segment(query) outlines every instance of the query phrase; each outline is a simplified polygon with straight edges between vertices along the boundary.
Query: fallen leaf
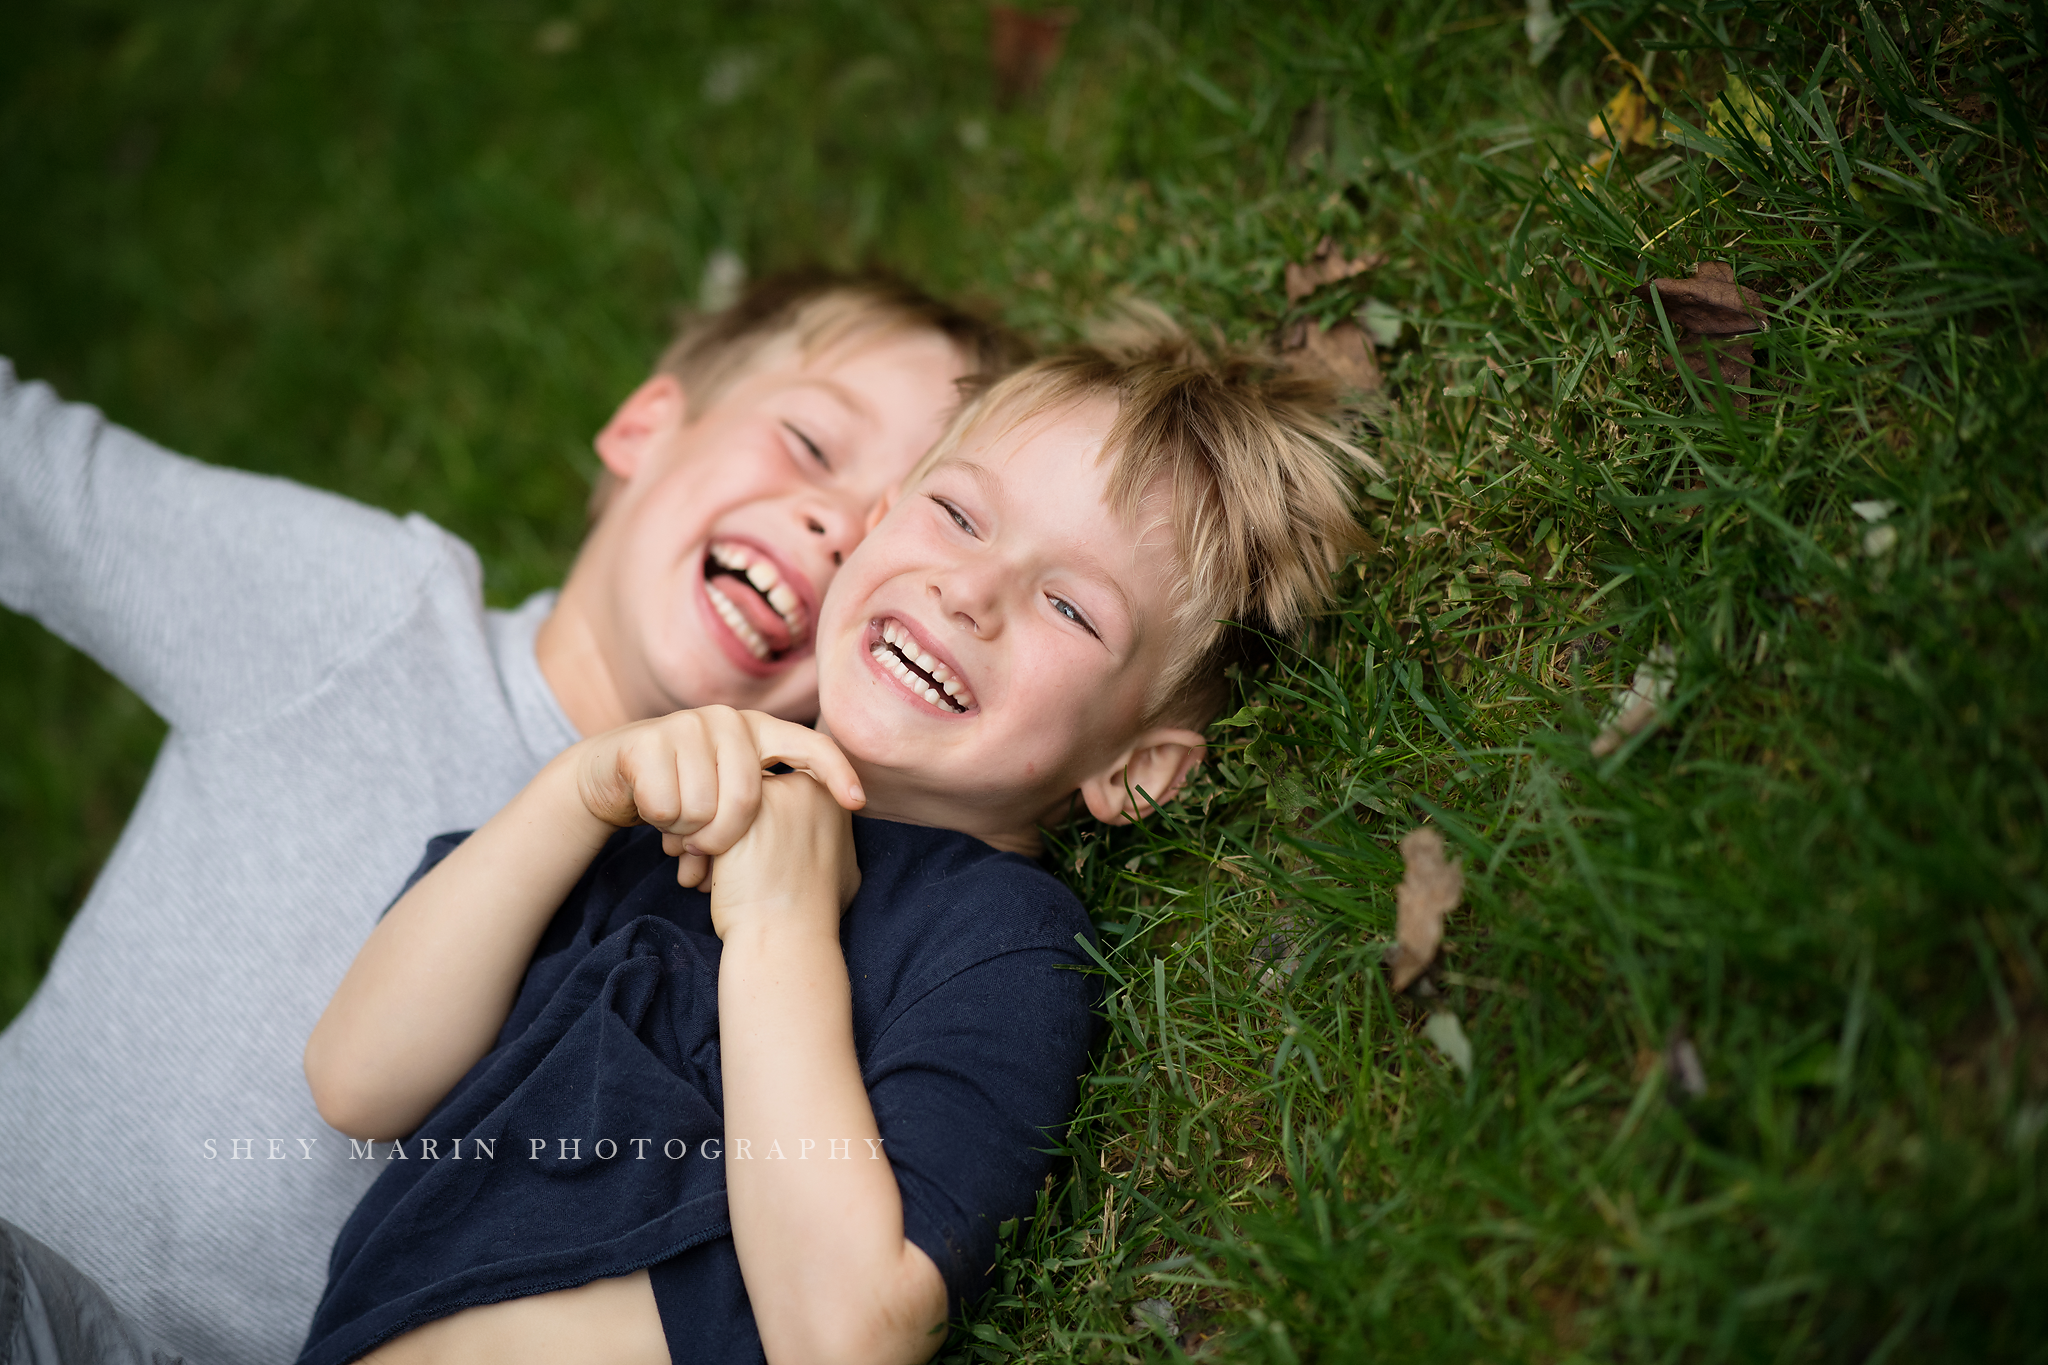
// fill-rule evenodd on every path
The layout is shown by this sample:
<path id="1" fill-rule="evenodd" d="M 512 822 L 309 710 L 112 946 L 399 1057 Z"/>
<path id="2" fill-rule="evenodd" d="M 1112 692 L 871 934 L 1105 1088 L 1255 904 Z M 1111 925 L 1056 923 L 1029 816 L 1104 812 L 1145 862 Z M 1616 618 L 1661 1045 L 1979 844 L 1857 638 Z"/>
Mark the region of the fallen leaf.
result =
<path id="1" fill-rule="evenodd" d="M 1663 137 L 1662 123 L 1657 106 L 1641 87 L 1631 81 L 1612 97 L 1588 122 L 1586 130 L 1589 135 L 1607 142 L 1616 150 L 1625 150 L 1631 146 L 1652 147 L 1660 144 Z"/>
<path id="2" fill-rule="evenodd" d="M 1724 261 L 1698 262 L 1689 278 L 1682 280 L 1658 277 L 1629 291 L 1631 295 L 1647 302 L 1653 289 L 1674 326 L 1696 336 L 1725 336 L 1767 330 L 1767 322 L 1760 312 L 1761 296 L 1753 289 L 1735 284 L 1732 267 Z"/>
<path id="3" fill-rule="evenodd" d="M 1724 261 L 1699 262 L 1688 279 L 1655 278 L 1632 289 L 1629 294 L 1649 304 L 1654 293 L 1673 329 L 1681 359 L 1698 378 L 1709 378 L 1709 367 L 1731 391 L 1730 398 L 1738 411 L 1748 412 L 1749 398 L 1739 390 L 1750 383 L 1755 351 L 1745 335 L 1769 329 L 1761 310 L 1762 298 L 1755 290 L 1735 283 L 1732 267 Z M 1675 372 L 1675 364 L 1667 354 L 1659 359 L 1667 372 Z"/>
<path id="4" fill-rule="evenodd" d="M 1065 33 L 1078 17 L 1076 10 L 1065 8 L 1028 13 L 1000 3 L 991 7 L 990 54 L 1001 102 L 1010 103 L 1035 93 L 1041 87 L 1061 54 Z"/>
<path id="5" fill-rule="evenodd" d="M 1664 145 L 1674 129 L 1662 116 L 1661 105 L 1644 72 L 1632 63 L 1621 62 L 1628 81 L 1586 124 L 1586 133 L 1607 145 L 1587 161 L 1573 175 L 1580 188 L 1586 189 L 1617 153 L 1625 152 L 1631 147 L 1649 148 Z"/>
<path id="6" fill-rule="evenodd" d="M 1406 325 L 1406 317 L 1391 305 L 1375 298 L 1368 298 L 1353 317 L 1370 334 L 1377 346 L 1392 350 L 1399 344 Z"/>
<path id="7" fill-rule="evenodd" d="M 1330 379 L 1339 389 L 1369 395 L 1379 393 L 1385 382 L 1362 329 L 1354 322 L 1344 321 L 1325 329 L 1310 319 L 1300 319 L 1284 334 L 1282 356 L 1296 370 Z"/>
<path id="8" fill-rule="evenodd" d="M 1696 1047 L 1690 1039 L 1682 1034 L 1675 1034 L 1666 1049 L 1663 1060 L 1673 1087 L 1689 1099 L 1699 1099 L 1707 1093 L 1708 1086 L 1703 1066 Z"/>
<path id="9" fill-rule="evenodd" d="M 1461 1073 L 1470 1074 L 1473 1062 L 1473 1049 L 1457 1015 L 1447 1010 L 1439 1010 L 1431 1014 L 1424 1027 L 1424 1035 Z"/>
<path id="10" fill-rule="evenodd" d="M 1284 914 L 1274 921 L 1271 930 L 1263 936 L 1255 947 L 1255 957 L 1267 964 L 1260 977 L 1260 987 L 1264 990 L 1284 986 L 1301 967 L 1302 953 L 1299 937 L 1304 927 L 1294 916 Z"/>
<path id="11" fill-rule="evenodd" d="M 722 247 L 713 251 L 707 258 L 700 278 L 698 306 L 702 313 L 721 312 L 737 302 L 744 290 L 748 275 L 746 264 L 738 254 L 729 248 Z"/>
<path id="12" fill-rule="evenodd" d="M 1284 275 L 1286 297 L 1290 303 L 1298 302 L 1326 285 L 1350 278 L 1385 264 L 1387 257 L 1382 253 L 1371 253 L 1358 258 L 1350 258 L 1337 248 L 1333 238 L 1324 236 L 1306 262 L 1290 262 L 1286 265 Z"/>
<path id="13" fill-rule="evenodd" d="M 1179 1330 L 1178 1313 L 1172 1304 L 1164 1299 L 1155 1298 L 1140 1301 L 1132 1306 L 1130 1313 L 1131 1324 L 1140 1331 L 1152 1331 L 1168 1337 L 1178 1336 Z"/>
<path id="14" fill-rule="evenodd" d="M 1443 838 L 1436 830 L 1424 827 L 1412 831 L 1401 840 L 1400 848 L 1405 866 L 1404 878 L 1397 891 L 1397 940 L 1388 953 L 1394 991 L 1404 991 L 1432 964 L 1442 940 L 1444 917 L 1459 904 L 1463 889 L 1462 865 L 1445 859 Z"/>
<path id="15" fill-rule="evenodd" d="M 1327 104 L 1320 95 L 1298 112 L 1291 127 L 1285 158 L 1287 164 L 1297 171 L 1306 171 L 1317 165 L 1328 164 L 1332 149 L 1332 127 Z"/>
<path id="16" fill-rule="evenodd" d="M 1602 758 L 1618 749 L 1626 738 L 1639 732 L 1659 715 L 1673 688 L 1676 676 L 1676 652 L 1668 645 L 1658 645 L 1638 666 L 1629 686 L 1617 690 L 1600 730 L 1590 748 L 1594 758 Z"/>
<path id="17" fill-rule="evenodd" d="M 574 19 L 558 18 L 543 23 L 536 31 L 533 40 L 534 50 L 546 56 L 560 56 L 575 49 L 580 44 L 582 37 L 581 27 Z"/>
<path id="18" fill-rule="evenodd" d="M 1569 17 L 1556 14 L 1551 0 L 1530 0 L 1524 18 L 1524 32 L 1530 44 L 1530 62 L 1532 66 L 1541 64 L 1565 33 L 1569 23 Z"/>
<path id="19" fill-rule="evenodd" d="M 1772 146 L 1770 131 L 1775 122 L 1775 111 L 1739 76 L 1731 73 L 1723 92 L 1710 108 L 1705 132 L 1726 142 L 1736 142 L 1745 136 L 1761 150 L 1768 152 Z"/>
<path id="20" fill-rule="evenodd" d="M 763 62 L 757 53 L 744 50 L 729 50 L 719 54 L 706 70 L 702 82 L 702 95 L 706 102 L 716 107 L 730 106 L 744 95 L 755 83 L 762 71 Z"/>

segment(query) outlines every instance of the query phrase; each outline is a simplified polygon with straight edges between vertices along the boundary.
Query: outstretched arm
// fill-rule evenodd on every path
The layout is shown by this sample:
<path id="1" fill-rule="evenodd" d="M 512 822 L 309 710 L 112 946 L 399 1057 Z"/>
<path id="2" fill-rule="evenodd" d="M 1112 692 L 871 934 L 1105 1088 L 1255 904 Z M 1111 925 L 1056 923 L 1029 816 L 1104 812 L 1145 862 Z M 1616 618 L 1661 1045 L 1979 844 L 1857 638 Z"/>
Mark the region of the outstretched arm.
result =
<path id="1" fill-rule="evenodd" d="M 101 663 L 170 723 L 188 729 L 249 722 L 317 686 L 341 659 L 402 617 L 437 573 L 459 577 L 464 550 L 444 532 L 306 486 L 179 457 L 112 423 L 88 406 L 64 403 L 44 384 L 19 382 L 8 362 L 0 358 L 0 603 L 33 618 Z"/>
<path id="2" fill-rule="evenodd" d="M 613 830 L 643 822 L 662 828 L 667 851 L 683 854 L 680 879 L 692 885 L 703 876 L 704 857 L 725 852 L 752 822 L 759 803 L 764 764 L 787 763 L 814 773 L 851 806 L 862 800 L 851 769 L 828 737 L 759 713 L 712 707 L 630 725 L 574 746 L 552 761 L 522 792 L 401 897 L 367 940 L 308 1040 L 304 1066 L 316 1103 L 327 1122 L 350 1136 L 389 1140 L 410 1133 L 497 1039 L 541 934 Z"/>
<path id="3" fill-rule="evenodd" d="M 718 990 L 729 1202 L 735 1247 L 770 1365 L 906 1364 L 927 1360 L 941 1345 L 948 1304 L 941 1274 L 928 1256 L 905 1238 L 901 1196 L 861 1076 L 853 1038 L 850 982 L 839 939 L 839 916 L 858 883 L 848 817 L 813 780 L 793 775 L 764 781 L 760 814 L 745 836 L 712 866 L 712 911 L 723 945 Z M 834 1139 L 846 1142 L 851 1159 L 830 1159 Z M 780 1143 L 786 1160 L 762 1160 L 771 1141 Z M 751 1160 L 735 1156 L 739 1141 L 748 1141 Z"/>

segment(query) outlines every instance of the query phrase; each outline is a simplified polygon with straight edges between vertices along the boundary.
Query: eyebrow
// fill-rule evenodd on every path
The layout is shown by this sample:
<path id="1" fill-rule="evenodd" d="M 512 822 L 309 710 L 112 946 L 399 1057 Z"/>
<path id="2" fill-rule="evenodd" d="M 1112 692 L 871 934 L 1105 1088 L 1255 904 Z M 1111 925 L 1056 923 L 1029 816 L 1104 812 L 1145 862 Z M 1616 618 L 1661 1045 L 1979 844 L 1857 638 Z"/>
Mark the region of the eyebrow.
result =
<path id="1" fill-rule="evenodd" d="M 791 389 L 804 388 L 818 390 L 867 423 L 876 424 L 879 420 L 874 408 L 856 391 L 829 378 L 818 376 L 797 378 L 787 387 Z"/>

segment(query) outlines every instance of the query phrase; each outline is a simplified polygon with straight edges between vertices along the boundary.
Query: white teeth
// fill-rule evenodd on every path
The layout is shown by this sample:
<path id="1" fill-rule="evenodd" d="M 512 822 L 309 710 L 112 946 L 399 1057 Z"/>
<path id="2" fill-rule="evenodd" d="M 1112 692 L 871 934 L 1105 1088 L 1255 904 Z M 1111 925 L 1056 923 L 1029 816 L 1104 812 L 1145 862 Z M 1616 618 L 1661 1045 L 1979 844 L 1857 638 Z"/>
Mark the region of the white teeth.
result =
<path id="1" fill-rule="evenodd" d="M 714 543 L 709 550 L 710 558 L 722 568 L 742 574 L 784 620 L 794 641 L 803 636 L 807 623 L 801 596 L 781 578 L 780 570 L 771 560 L 757 557 L 744 546 L 728 543 Z"/>
<path id="2" fill-rule="evenodd" d="M 735 605 L 714 583 L 705 582 L 706 594 L 720 618 L 733 632 L 756 658 L 766 662 L 772 653 L 766 642 Z"/>
<path id="3" fill-rule="evenodd" d="M 883 621 L 878 630 L 879 637 L 870 648 L 870 655 L 911 691 L 929 703 L 957 713 L 971 709 L 975 704 L 972 694 L 944 663 L 919 648 L 909 630 L 892 621 Z M 913 670 L 912 664 L 929 678 Z"/>

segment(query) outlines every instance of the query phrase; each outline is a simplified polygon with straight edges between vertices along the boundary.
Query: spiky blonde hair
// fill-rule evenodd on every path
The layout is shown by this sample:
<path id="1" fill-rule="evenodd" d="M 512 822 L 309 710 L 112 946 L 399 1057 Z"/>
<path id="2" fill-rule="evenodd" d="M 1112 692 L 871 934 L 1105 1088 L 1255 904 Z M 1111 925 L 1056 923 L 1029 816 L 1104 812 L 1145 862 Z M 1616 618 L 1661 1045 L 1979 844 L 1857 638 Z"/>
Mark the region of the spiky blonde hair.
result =
<path id="1" fill-rule="evenodd" d="M 1004 432 L 1029 419 L 1104 397 L 1119 405 L 1100 457 L 1111 462 L 1108 498 L 1115 513 L 1134 524 L 1161 485 L 1177 551 L 1172 616 L 1177 636 L 1171 662 L 1155 689 L 1148 722 L 1167 718 L 1205 724 L 1227 697 L 1229 665 L 1262 657 L 1262 637 L 1291 639 L 1332 594 L 1331 577 L 1358 543 L 1353 472 L 1380 468 L 1338 428 L 1336 395 L 1327 383 L 1280 368 L 1270 356 L 1235 350 L 1208 351 L 1162 315 L 1150 312 L 1127 318 L 1095 344 L 1039 359 L 1001 380 L 964 408 L 906 482 L 913 485 L 989 426 Z"/>

